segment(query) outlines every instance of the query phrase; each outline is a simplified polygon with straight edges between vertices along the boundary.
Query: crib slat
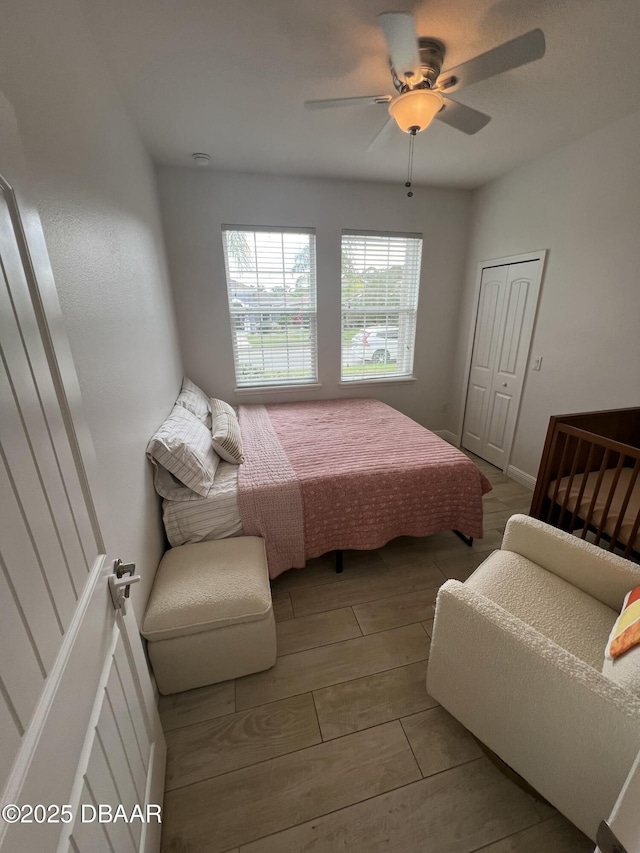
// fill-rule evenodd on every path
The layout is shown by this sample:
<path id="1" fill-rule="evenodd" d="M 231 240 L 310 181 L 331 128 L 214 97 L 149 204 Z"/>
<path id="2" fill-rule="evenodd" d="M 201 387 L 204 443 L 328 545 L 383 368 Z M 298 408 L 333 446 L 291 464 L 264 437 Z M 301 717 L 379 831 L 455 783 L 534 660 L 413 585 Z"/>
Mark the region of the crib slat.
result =
<path id="1" fill-rule="evenodd" d="M 640 469 L 640 458 L 635 463 L 623 501 L 620 508 L 618 520 L 612 534 L 612 542 L 614 547 L 619 537 L 620 531 L 629 502 L 634 490 Z"/>
<path id="2" fill-rule="evenodd" d="M 558 528 L 562 529 L 562 522 L 566 512 L 576 471 L 581 448 L 583 443 L 581 439 L 578 439 L 577 446 L 574 453 L 573 460 L 563 500 L 559 517 L 557 524 Z"/>
<path id="3" fill-rule="evenodd" d="M 586 539 L 588 529 L 592 522 L 594 506 L 598 495 L 610 455 L 610 451 L 608 447 L 604 452 L 599 471 L 593 495 L 591 499 L 585 520 L 585 524 L 581 534 L 581 539 Z"/>
<path id="4" fill-rule="evenodd" d="M 584 472 L 582 474 L 582 479 L 577 497 L 576 504 L 570 523 L 570 531 L 574 531 L 581 506 L 584 493 L 588 478 L 591 472 L 591 468 L 593 460 L 594 449 L 595 445 L 591 442 Z"/>
<path id="5" fill-rule="evenodd" d="M 618 461 L 613 478 L 605 504 L 600 522 L 596 533 L 595 544 L 598 545 L 600 541 L 612 502 L 617 486 L 624 461 L 624 455 L 621 451 L 618 455 Z M 615 541 L 610 546 L 609 550 L 613 550 L 615 546 Z"/>
<path id="6" fill-rule="evenodd" d="M 559 468 L 556 477 L 555 485 L 546 521 L 550 524 L 552 515 L 557 499 L 561 478 L 563 476 L 569 441 L 569 437 L 563 432 L 559 431 L 558 436 L 562 434 L 564 438 L 564 441 Z"/>

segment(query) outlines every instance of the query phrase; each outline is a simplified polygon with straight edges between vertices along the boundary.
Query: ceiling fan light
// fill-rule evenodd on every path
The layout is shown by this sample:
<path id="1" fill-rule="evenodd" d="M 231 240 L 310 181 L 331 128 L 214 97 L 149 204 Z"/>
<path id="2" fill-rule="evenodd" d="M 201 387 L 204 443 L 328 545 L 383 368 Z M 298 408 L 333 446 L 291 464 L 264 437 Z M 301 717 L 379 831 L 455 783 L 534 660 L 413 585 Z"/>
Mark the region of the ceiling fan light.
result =
<path id="1" fill-rule="evenodd" d="M 411 90 L 391 100 L 388 109 L 389 113 L 395 120 L 401 130 L 408 134 L 413 126 L 420 132 L 427 128 L 444 103 L 443 99 L 439 92 L 424 88 Z"/>

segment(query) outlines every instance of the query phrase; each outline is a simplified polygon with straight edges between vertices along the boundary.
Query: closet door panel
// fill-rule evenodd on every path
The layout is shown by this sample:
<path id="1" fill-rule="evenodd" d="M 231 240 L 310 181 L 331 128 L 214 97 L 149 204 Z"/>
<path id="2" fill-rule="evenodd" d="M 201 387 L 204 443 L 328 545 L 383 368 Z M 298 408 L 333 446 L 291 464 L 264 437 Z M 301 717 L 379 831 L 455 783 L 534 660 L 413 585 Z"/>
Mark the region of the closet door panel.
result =
<path id="1" fill-rule="evenodd" d="M 507 463 L 515 429 L 518 407 L 524 383 L 532 330 L 537 304 L 539 279 L 538 275 L 539 261 L 509 265 L 505 289 L 505 308 L 498 338 L 498 350 L 491 383 L 487 428 L 480 456 L 500 468 L 504 468 Z"/>
<path id="2" fill-rule="evenodd" d="M 540 284 L 543 254 L 537 259 L 485 267 L 482 272 L 462 434 L 462 446 L 501 469 L 506 470 L 515 431 L 520 400 L 523 388 Z"/>
<path id="3" fill-rule="evenodd" d="M 485 440 L 485 435 L 490 402 L 491 386 L 498 347 L 498 336 L 504 301 L 504 288 L 507 272 L 506 267 L 486 268 L 482 275 L 469 381 L 466 403 L 462 442 L 462 446 L 480 456 Z"/>

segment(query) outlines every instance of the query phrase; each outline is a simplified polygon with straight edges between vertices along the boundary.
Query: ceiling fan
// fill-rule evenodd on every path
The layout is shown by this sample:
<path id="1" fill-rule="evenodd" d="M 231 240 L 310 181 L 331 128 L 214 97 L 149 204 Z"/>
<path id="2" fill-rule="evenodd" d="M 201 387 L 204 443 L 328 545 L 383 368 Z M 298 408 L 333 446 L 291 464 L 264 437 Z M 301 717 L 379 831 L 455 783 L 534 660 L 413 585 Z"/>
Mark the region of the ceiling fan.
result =
<path id="1" fill-rule="evenodd" d="M 398 95 L 379 95 L 305 101 L 305 108 L 313 109 L 372 104 L 387 105 L 390 117 L 366 150 L 371 151 L 382 147 L 389 142 L 397 127 L 413 136 L 425 129 L 435 118 L 469 135 L 477 133 L 491 120 L 489 116 L 448 97 L 449 93 L 542 58 L 546 48 L 544 33 L 539 29 L 534 29 L 444 72 L 441 71 L 445 55 L 445 45 L 440 41 L 432 37 L 417 38 L 412 14 L 400 12 L 387 12 L 378 16 L 388 48 L 392 80 Z"/>

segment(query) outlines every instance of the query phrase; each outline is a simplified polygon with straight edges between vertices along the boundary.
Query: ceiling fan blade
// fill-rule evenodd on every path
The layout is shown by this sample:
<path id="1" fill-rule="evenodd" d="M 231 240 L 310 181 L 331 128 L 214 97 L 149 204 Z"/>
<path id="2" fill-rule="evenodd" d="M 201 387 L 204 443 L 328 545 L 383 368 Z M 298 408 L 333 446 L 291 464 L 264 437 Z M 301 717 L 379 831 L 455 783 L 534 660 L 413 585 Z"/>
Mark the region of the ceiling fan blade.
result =
<path id="1" fill-rule="evenodd" d="M 395 121 L 391 116 L 388 119 L 376 135 L 366 150 L 368 153 L 379 150 L 387 146 L 391 140 L 395 135 L 397 129 L 397 125 Z"/>
<path id="2" fill-rule="evenodd" d="M 491 117 L 470 107 L 445 97 L 443 110 L 436 114 L 435 118 L 469 135 L 473 135 L 486 126 L 491 119 Z"/>
<path id="3" fill-rule="evenodd" d="M 410 78 L 421 80 L 421 64 L 414 21 L 412 14 L 397 12 L 388 12 L 378 15 L 378 19 L 386 40 L 390 59 L 397 76 L 401 79 Z"/>
<path id="4" fill-rule="evenodd" d="M 380 95 L 376 96 L 361 96 L 332 99 L 326 99 L 305 101 L 304 106 L 308 109 L 319 109 L 374 104 L 387 104 L 392 99 L 390 95 Z"/>
<path id="5" fill-rule="evenodd" d="M 546 49 L 545 35 L 541 29 L 534 29 L 524 34 L 451 69 L 444 71 L 438 79 L 438 87 L 447 92 L 451 92 L 484 80 L 496 75 L 524 65 L 543 57 Z"/>

